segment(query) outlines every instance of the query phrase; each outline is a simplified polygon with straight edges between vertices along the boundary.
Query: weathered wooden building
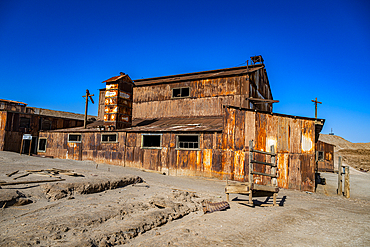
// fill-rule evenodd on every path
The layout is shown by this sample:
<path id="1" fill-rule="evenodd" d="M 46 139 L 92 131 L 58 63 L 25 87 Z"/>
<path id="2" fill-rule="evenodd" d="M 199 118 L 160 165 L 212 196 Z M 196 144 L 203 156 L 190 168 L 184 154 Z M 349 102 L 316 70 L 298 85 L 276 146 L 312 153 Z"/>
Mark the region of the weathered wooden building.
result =
<path id="1" fill-rule="evenodd" d="M 32 137 L 32 142 L 25 142 L 24 151 L 28 152 L 30 143 L 31 145 L 31 153 L 36 153 L 36 151 L 38 140 L 39 132 L 42 131 L 57 129 L 62 129 L 74 127 L 83 126 L 84 119 L 84 115 L 66 112 L 38 108 L 32 107 L 28 107 L 26 103 L 15 101 L 0 99 L 0 151 L 11 151 L 20 152 L 22 138 L 23 134 L 30 134 Z"/>
<path id="2" fill-rule="evenodd" d="M 317 172 L 334 172 L 334 147 L 336 146 L 322 141 L 317 141 L 316 146 L 316 168 Z"/>
<path id="3" fill-rule="evenodd" d="M 98 121 L 91 124 L 86 129 L 82 128 L 63 129 L 39 133 L 40 137 L 47 140 L 46 145 L 38 149 L 53 157 L 81 160 L 92 160 L 99 162 L 155 170 L 171 175 L 183 175 L 212 177 L 242 181 L 248 181 L 249 140 L 254 140 L 256 149 L 268 152 L 273 144 L 278 155 L 278 166 L 279 172 L 278 183 L 279 187 L 313 191 L 315 187 L 315 147 L 318 136 L 325 120 L 277 114 L 272 112 L 274 102 L 262 57 L 252 57 L 255 64 L 248 66 L 154 78 L 131 81 L 129 77 L 123 73 L 106 81 L 106 88 L 100 90 L 99 111 Z M 256 175 L 257 183 L 266 184 L 269 180 Z M 123 123 L 127 121 L 124 128 L 119 128 L 118 120 Z M 259 161 L 265 161 L 264 156 L 258 156 Z M 257 164 L 254 169 L 264 172 Z"/>

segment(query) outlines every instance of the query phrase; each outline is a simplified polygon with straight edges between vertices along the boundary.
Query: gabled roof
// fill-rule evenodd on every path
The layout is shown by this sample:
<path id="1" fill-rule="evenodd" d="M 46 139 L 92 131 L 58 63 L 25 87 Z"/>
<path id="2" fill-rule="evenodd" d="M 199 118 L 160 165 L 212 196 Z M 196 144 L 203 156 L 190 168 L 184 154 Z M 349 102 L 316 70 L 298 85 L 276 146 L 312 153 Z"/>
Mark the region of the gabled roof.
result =
<path id="1" fill-rule="evenodd" d="M 103 83 L 115 82 L 116 81 L 126 77 L 127 80 L 128 78 L 128 81 L 132 81 L 130 77 L 126 74 L 121 72 L 122 73 L 118 76 L 115 76 L 109 79 L 102 82 Z"/>
<path id="2" fill-rule="evenodd" d="M 186 81 L 206 79 L 214 78 L 225 77 L 240 75 L 245 75 L 256 71 L 265 67 L 263 64 L 257 64 L 255 65 L 251 65 L 247 66 L 237 67 L 222 69 L 206 71 L 191 73 L 182 74 L 167 76 L 151 78 L 134 80 L 135 86 L 141 86 L 157 84 L 177 82 L 182 81 Z"/>

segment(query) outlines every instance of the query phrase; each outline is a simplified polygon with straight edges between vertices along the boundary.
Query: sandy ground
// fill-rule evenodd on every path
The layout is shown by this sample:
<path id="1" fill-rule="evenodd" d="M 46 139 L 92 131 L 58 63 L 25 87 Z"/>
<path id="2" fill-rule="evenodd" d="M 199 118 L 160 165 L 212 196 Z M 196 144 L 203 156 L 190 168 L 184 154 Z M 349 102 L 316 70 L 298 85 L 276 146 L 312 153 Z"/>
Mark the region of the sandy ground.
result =
<path id="1" fill-rule="evenodd" d="M 351 199 L 336 195 L 337 174 L 328 173 L 320 174 L 327 179 L 327 185 L 319 185 L 315 194 L 288 190 L 281 190 L 278 195 L 278 207 L 248 206 L 246 197 L 239 195 L 232 195 L 229 209 L 206 214 L 202 210 L 202 201 L 220 202 L 226 199 L 224 192 L 225 181 L 188 177 L 173 177 L 131 168 L 107 165 L 86 161 L 63 160 L 35 157 L 8 152 L 0 152 L 0 180 L 5 182 L 39 180 L 52 178 L 33 174 L 14 180 L 13 178 L 25 174 L 25 170 L 32 170 L 56 168 L 73 170 L 85 177 L 76 177 L 61 175 L 64 181 L 55 183 L 2 186 L 0 190 L 0 239 L 0 246 L 185 246 L 345 246 L 370 246 L 370 174 L 351 169 Z M 254 198 L 256 204 L 263 202 L 272 205 L 272 198 Z M 5 175 L 16 170 L 20 172 L 10 177 Z"/>

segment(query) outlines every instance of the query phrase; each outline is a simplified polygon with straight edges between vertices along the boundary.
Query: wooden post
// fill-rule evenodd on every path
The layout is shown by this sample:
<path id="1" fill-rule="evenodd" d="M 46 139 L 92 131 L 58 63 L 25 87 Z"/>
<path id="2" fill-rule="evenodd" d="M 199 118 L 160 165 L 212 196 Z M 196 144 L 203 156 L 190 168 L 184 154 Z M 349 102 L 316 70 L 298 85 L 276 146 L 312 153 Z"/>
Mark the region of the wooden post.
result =
<path id="1" fill-rule="evenodd" d="M 349 172 L 349 166 L 346 166 L 345 168 L 345 172 L 344 187 L 344 196 L 347 198 L 351 197 L 350 196 L 350 187 Z"/>
<path id="2" fill-rule="evenodd" d="M 338 195 L 342 195 L 342 158 L 340 155 L 338 158 L 338 186 L 337 193 Z"/>
<path id="3" fill-rule="evenodd" d="M 88 106 L 88 102 L 89 96 L 91 101 L 94 105 L 94 102 L 92 98 L 92 96 L 94 96 L 94 94 L 92 95 L 90 95 L 88 88 L 86 91 L 86 95 L 81 97 L 86 97 L 85 110 L 84 123 L 84 127 L 86 130 L 87 122 L 87 118 Z"/>
<path id="4" fill-rule="evenodd" d="M 252 171 L 253 173 L 253 163 L 251 162 L 253 159 L 253 140 L 250 140 L 249 143 L 249 184 L 250 188 L 249 199 L 249 204 L 253 204 L 252 195 L 252 189 L 251 189 L 253 186 L 253 176 Z"/>
<path id="5" fill-rule="evenodd" d="M 23 136 L 21 142 L 20 155 L 22 154 L 23 145 L 23 141 L 24 143 Z"/>
<path id="6" fill-rule="evenodd" d="M 32 137 L 31 137 L 29 149 L 29 157 L 31 155 L 31 151 L 32 141 Z"/>
<path id="7" fill-rule="evenodd" d="M 318 102 L 317 100 L 317 98 L 314 99 L 316 100 L 310 100 L 315 103 L 315 119 L 317 119 L 317 104 L 319 104 L 317 103 L 322 104 L 322 102 Z"/>

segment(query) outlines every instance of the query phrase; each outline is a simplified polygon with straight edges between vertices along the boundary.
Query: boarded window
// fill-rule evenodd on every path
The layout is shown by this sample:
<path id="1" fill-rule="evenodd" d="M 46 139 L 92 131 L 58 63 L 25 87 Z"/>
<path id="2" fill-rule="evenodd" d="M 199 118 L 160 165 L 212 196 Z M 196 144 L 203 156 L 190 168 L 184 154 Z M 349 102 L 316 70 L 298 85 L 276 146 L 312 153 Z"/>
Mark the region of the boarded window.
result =
<path id="1" fill-rule="evenodd" d="M 177 139 L 176 147 L 182 149 L 198 149 L 199 147 L 199 135 L 179 135 L 178 134 Z"/>
<path id="2" fill-rule="evenodd" d="M 68 142 L 81 142 L 81 134 L 69 134 L 68 137 Z"/>
<path id="3" fill-rule="evenodd" d="M 38 142 L 38 150 L 36 151 L 41 152 L 46 152 L 46 147 L 47 139 L 45 138 L 40 138 Z"/>
<path id="4" fill-rule="evenodd" d="M 102 134 L 101 139 L 102 142 L 117 142 L 117 134 Z"/>
<path id="5" fill-rule="evenodd" d="M 189 87 L 186 87 L 182 88 L 176 88 L 172 89 L 172 97 L 175 98 L 190 97 L 190 89 Z"/>
<path id="6" fill-rule="evenodd" d="M 148 135 L 144 135 L 143 133 L 142 138 L 142 148 L 160 148 L 161 146 L 161 139 L 162 135 L 152 134 Z"/>
<path id="7" fill-rule="evenodd" d="M 20 117 L 20 128 L 30 128 L 30 118 L 22 117 Z"/>

